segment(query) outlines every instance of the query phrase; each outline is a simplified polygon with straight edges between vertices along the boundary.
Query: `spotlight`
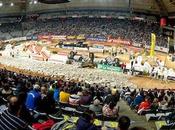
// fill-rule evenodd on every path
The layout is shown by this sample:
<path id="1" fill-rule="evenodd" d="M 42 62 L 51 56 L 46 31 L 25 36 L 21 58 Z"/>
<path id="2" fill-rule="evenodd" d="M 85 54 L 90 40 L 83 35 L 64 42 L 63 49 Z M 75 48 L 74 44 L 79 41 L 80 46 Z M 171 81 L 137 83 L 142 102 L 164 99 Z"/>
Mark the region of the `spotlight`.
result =
<path id="1" fill-rule="evenodd" d="M 39 2 L 37 0 L 33 0 L 35 1 L 32 3 L 36 4 Z"/>
<path id="2" fill-rule="evenodd" d="M 4 6 L 3 5 L 2 1 L 1 3 L 0 1 L 0 7 Z"/>
<path id="3" fill-rule="evenodd" d="M 10 6 L 14 6 L 14 3 L 10 3 Z"/>

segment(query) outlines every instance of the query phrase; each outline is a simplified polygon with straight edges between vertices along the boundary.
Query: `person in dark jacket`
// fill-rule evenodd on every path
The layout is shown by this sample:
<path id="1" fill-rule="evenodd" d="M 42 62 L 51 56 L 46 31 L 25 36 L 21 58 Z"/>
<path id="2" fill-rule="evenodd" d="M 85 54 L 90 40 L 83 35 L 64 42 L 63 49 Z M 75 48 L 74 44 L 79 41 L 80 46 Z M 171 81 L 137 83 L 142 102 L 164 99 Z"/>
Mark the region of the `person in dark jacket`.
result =
<path id="1" fill-rule="evenodd" d="M 116 105 L 120 98 L 120 95 L 117 89 L 116 88 L 115 86 L 111 91 L 111 94 L 107 95 L 107 97 L 106 97 L 104 102 L 106 103 L 104 104 L 109 104 L 110 102 L 114 102 Z"/>
<path id="2" fill-rule="evenodd" d="M 76 130 L 100 130 L 100 128 L 99 128 L 93 124 L 95 116 L 95 113 L 94 112 L 90 110 L 86 110 L 80 118 L 78 119 L 77 124 Z"/>
<path id="3" fill-rule="evenodd" d="M 55 101 L 53 97 L 53 92 L 51 91 L 49 91 L 45 97 L 39 101 L 37 109 L 38 110 L 41 112 L 43 112 L 49 114 L 55 113 Z"/>

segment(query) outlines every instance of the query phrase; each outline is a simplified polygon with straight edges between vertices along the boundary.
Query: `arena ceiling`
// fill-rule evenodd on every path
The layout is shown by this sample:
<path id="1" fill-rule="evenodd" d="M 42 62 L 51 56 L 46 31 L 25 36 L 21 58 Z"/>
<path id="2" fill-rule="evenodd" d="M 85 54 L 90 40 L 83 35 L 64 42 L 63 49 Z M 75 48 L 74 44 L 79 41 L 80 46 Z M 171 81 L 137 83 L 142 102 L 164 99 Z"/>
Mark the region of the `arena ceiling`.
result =
<path id="1" fill-rule="evenodd" d="M 126 10 L 132 12 L 142 12 L 156 14 L 163 16 L 167 16 L 170 14 L 175 14 L 175 0 L 71 0 L 71 2 L 62 4 L 57 4 L 51 5 L 40 3 L 36 0 L 0 0 L 0 13 L 1 15 L 6 14 L 13 14 L 31 13 L 51 11 L 56 10 L 56 11 L 61 10 L 81 9 L 110 9 L 126 11 Z"/>

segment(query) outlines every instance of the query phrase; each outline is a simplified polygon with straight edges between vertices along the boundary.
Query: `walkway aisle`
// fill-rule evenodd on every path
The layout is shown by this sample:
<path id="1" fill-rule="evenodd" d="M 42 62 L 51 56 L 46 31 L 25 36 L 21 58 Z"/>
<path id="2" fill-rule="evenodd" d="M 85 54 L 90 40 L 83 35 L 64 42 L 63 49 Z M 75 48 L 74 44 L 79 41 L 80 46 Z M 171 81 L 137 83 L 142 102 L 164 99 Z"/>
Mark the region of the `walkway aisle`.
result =
<path id="1" fill-rule="evenodd" d="M 132 123 L 131 127 L 136 126 L 141 126 L 147 129 L 148 130 L 156 130 L 156 127 L 154 121 L 151 121 L 147 122 L 145 116 L 141 116 L 137 115 L 138 114 L 133 111 L 129 109 L 131 108 L 126 104 L 126 102 L 121 99 L 118 104 L 120 107 L 119 115 L 121 116 L 122 115 L 126 115 L 131 119 Z"/>

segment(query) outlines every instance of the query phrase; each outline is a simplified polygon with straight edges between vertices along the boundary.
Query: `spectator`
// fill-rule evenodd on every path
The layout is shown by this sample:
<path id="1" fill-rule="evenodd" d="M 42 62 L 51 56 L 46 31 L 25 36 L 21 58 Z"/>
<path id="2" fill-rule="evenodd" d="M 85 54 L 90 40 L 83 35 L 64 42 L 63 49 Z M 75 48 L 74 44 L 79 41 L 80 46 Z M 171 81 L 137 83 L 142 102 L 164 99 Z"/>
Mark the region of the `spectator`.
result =
<path id="1" fill-rule="evenodd" d="M 92 102 L 94 103 L 89 106 L 89 110 L 93 111 L 94 112 L 96 113 L 94 114 L 101 114 L 102 112 L 102 106 L 100 105 L 100 101 L 97 99 L 96 99 Z"/>
<path id="2" fill-rule="evenodd" d="M 77 126 L 76 130 L 100 130 L 98 127 L 93 124 L 95 117 L 95 113 L 94 112 L 90 110 L 86 110 L 83 114 L 79 119 L 77 122 Z"/>
<path id="3" fill-rule="evenodd" d="M 60 102 L 64 103 L 68 103 L 69 101 L 70 94 L 68 90 L 70 90 L 68 88 L 64 88 L 64 90 L 62 91 L 60 91 L 60 97 L 59 98 Z"/>
<path id="4" fill-rule="evenodd" d="M 168 99 L 165 95 L 165 97 L 163 97 L 163 100 L 159 102 L 159 109 L 165 110 L 168 109 Z"/>
<path id="5" fill-rule="evenodd" d="M 130 121 L 129 117 L 125 116 L 121 116 L 118 121 L 118 129 L 116 130 L 129 130 L 130 124 L 131 121 Z"/>
<path id="6" fill-rule="evenodd" d="M 51 91 L 49 91 L 45 97 L 39 101 L 37 110 L 40 110 L 38 111 L 43 112 L 49 114 L 55 113 L 55 101 L 53 97 L 53 92 Z"/>
<path id="7" fill-rule="evenodd" d="M 9 104 L 8 109 L 3 112 L 0 116 L 0 129 L 3 130 L 17 130 L 15 129 L 25 130 L 27 129 L 28 123 L 24 121 L 23 120 L 23 119 L 19 117 L 20 113 L 20 109 L 21 105 L 20 107 L 21 104 L 19 104 L 18 99 L 16 96 L 11 96 L 9 99 Z"/>
<path id="8" fill-rule="evenodd" d="M 40 87 L 38 84 L 36 84 L 33 86 L 33 90 L 32 90 L 27 93 L 27 97 L 26 102 L 25 104 L 28 109 L 32 109 L 32 110 L 36 109 L 37 106 L 39 101 L 41 98 L 40 91 L 39 93 Z"/>
<path id="9" fill-rule="evenodd" d="M 120 96 L 120 95 L 117 89 L 115 88 L 117 87 L 115 87 L 111 89 L 111 94 L 110 94 L 106 97 L 104 102 L 107 104 L 109 104 L 111 102 L 115 103 L 116 105 L 119 100 Z"/>
<path id="10" fill-rule="evenodd" d="M 142 91 L 138 93 L 134 100 L 132 105 L 131 106 L 135 108 L 135 107 L 139 107 L 138 106 L 143 100 L 144 99 L 143 92 Z"/>
<path id="11" fill-rule="evenodd" d="M 53 95 L 55 102 L 58 102 L 59 100 L 59 98 L 60 94 L 59 96 L 60 92 L 60 89 L 57 84 L 54 89 L 54 94 Z"/>
<path id="12" fill-rule="evenodd" d="M 1 96 L 5 98 L 5 99 L 12 94 L 12 91 L 7 83 L 6 83 L 1 91 L 1 94 L 0 95 L 3 95 Z"/>
<path id="13" fill-rule="evenodd" d="M 80 104 L 80 96 L 75 94 L 71 94 L 69 98 L 69 104 L 74 105 L 76 106 Z"/>
<path id="14" fill-rule="evenodd" d="M 111 117 L 118 117 L 118 109 L 116 108 L 116 104 L 113 102 L 108 103 L 110 104 L 105 104 L 102 109 L 103 113 L 104 116 Z"/>
<path id="15" fill-rule="evenodd" d="M 20 104 L 19 115 L 20 118 L 24 120 L 23 121 L 27 122 L 31 125 L 34 120 L 34 119 L 27 108 L 26 107 L 25 105 L 26 97 L 27 96 L 25 92 L 20 92 L 17 97 L 18 99 L 18 103 Z"/>
<path id="16" fill-rule="evenodd" d="M 41 86 L 41 99 L 45 98 L 47 94 L 47 89 L 44 85 L 42 88 Z"/>
<path id="17" fill-rule="evenodd" d="M 83 90 L 82 94 L 83 92 L 83 94 L 80 98 L 80 104 L 85 105 L 87 105 L 91 103 L 91 97 L 88 91 L 87 90 Z"/>
<path id="18" fill-rule="evenodd" d="M 138 108 L 138 112 L 141 111 L 150 109 L 151 106 L 150 97 L 145 97 L 145 100 L 140 103 Z"/>

